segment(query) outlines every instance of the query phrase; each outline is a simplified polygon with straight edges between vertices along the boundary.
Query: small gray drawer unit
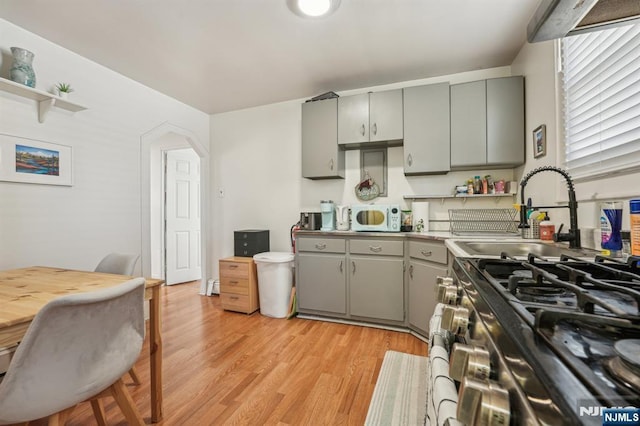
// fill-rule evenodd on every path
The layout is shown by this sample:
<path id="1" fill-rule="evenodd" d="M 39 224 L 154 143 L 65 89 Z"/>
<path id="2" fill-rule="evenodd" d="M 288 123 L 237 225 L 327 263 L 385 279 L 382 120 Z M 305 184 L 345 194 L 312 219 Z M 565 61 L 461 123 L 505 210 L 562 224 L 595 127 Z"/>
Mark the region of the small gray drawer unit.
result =
<path id="1" fill-rule="evenodd" d="M 244 230 L 234 231 L 234 255 L 241 257 L 252 257 L 256 254 L 270 251 L 269 230 L 251 230 Z"/>

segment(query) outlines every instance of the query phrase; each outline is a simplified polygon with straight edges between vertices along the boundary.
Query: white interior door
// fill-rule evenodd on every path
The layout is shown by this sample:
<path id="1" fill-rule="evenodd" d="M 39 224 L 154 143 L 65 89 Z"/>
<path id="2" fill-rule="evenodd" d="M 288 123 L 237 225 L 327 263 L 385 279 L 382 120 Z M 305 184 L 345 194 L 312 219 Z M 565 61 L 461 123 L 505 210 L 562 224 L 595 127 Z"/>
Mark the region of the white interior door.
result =
<path id="1" fill-rule="evenodd" d="M 165 180 L 166 196 L 165 213 L 166 233 L 166 268 L 165 281 L 168 285 L 201 279 L 201 271 L 200 240 L 201 236 L 200 223 L 200 160 L 197 154 L 191 149 L 176 150 L 166 151 L 166 176 Z"/>

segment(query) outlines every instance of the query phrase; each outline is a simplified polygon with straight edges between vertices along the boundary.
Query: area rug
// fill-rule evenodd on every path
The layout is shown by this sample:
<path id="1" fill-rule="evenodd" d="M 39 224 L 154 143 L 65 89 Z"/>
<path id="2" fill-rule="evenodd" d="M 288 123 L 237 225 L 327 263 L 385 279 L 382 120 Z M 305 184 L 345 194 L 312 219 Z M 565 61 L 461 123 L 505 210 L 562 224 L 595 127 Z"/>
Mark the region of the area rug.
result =
<path id="1" fill-rule="evenodd" d="M 427 357 L 414 355 L 393 351 L 386 351 L 376 384 L 365 422 L 366 426 L 381 425 L 423 425 L 425 420 L 426 408 Z"/>

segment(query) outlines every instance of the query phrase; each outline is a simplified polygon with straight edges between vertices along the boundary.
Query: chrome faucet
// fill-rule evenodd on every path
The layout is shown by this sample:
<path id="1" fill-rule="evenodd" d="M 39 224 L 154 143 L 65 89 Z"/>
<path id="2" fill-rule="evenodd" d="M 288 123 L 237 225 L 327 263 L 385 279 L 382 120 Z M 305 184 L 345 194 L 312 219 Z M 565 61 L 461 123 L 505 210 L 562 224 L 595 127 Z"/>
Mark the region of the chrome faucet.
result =
<path id="1" fill-rule="evenodd" d="M 581 248 L 580 231 L 578 228 L 577 213 L 578 204 L 576 198 L 573 181 L 568 172 L 562 169 L 552 166 L 544 166 L 535 169 L 528 173 L 520 182 L 521 190 L 520 221 L 519 228 L 528 228 L 527 217 L 527 210 L 536 208 L 540 209 L 563 208 L 568 207 L 570 216 L 570 227 L 567 233 L 561 233 L 563 224 L 553 236 L 555 242 L 569 241 L 569 248 Z M 553 171 L 562 175 L 565 179 L 567 183 L 569 200 L 567 206 L 529 206 L 525 205 L 525 187 L 532 176 L 543 171 Z"/>

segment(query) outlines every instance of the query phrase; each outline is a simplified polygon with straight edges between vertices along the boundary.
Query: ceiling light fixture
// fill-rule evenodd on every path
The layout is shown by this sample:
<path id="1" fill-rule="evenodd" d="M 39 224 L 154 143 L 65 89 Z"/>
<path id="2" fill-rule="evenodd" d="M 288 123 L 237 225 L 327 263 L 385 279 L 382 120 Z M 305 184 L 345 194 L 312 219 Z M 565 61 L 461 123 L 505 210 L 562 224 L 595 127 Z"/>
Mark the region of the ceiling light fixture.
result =
<path id="1" fill-rule="evenodd" d="M 290 10 L 297 15 L 306 18 L 319 18 L 327 16 L 334 12 L 338 7 L 340 3 L 340 0 L 287 0 L 287 4 Z"/>

